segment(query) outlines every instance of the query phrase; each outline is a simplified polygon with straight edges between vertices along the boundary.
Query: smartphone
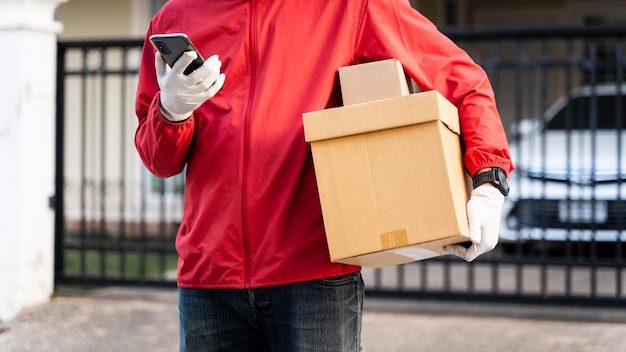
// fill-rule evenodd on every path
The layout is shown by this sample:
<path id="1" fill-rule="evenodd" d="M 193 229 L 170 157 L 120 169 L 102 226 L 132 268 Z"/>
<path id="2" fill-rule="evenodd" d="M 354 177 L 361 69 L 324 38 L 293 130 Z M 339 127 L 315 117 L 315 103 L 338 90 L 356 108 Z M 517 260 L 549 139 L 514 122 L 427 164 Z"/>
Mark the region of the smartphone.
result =
<path id="1" fill-rule="evenodd" d="M 192 72 L 203 64 L 204 60 L 187 35 L 183 33 L 173 33 L 169 34 L 159 34 L 151 35 L 149 39 L 153 45 L 159 52 L 170 67 L 172 67 L 177 60 L 181 57 L 184 52 L 189 51 L 195 51 L 198 57 L 185 69 L 184 74 L 186 75 Z"/>

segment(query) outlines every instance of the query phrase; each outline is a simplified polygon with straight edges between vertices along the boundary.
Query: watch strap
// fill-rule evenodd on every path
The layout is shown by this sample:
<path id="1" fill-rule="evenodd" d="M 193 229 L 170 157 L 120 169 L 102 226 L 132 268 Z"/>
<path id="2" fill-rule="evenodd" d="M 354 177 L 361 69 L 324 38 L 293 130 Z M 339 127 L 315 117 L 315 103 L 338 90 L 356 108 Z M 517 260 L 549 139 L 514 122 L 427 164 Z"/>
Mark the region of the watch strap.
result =
<path id="1" fill-rule="evenodd" d="M 473 179 L 473 188 L 475 188 L 483 184 L 488 183 L 494 183 L 496 180 L 496 175 L 493 168 L 491 170 L 479 173 Z"/>
<path id="2" fill-rule="evenodd" d="M 473 187 L 474 189 L 479 186 L 486 183 L 490 183 L 493 185 L 506 197 L 509 193 L 509 187 L 508 182 L 505 171 L 502 168 L 494 167 L 488 171 L 482 172 L 476 175 L 473 179 Z"/>

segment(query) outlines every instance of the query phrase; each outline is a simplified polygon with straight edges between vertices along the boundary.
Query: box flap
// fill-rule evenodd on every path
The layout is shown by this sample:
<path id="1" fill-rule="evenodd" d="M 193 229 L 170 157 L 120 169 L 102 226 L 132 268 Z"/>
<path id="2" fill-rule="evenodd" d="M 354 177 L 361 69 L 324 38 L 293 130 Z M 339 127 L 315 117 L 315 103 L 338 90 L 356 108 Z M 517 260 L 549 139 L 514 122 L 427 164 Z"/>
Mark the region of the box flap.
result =
<path id="1" fill-rule="evenodd" d="M 460 134 L 460 128 L 457 108 L 435 90 L 404 96 L 312 112 L 303 114 L 305 140 L 310 142 L 347 136 L 387 129 L 440 120 L 451 130 L 456 134 Z"/>

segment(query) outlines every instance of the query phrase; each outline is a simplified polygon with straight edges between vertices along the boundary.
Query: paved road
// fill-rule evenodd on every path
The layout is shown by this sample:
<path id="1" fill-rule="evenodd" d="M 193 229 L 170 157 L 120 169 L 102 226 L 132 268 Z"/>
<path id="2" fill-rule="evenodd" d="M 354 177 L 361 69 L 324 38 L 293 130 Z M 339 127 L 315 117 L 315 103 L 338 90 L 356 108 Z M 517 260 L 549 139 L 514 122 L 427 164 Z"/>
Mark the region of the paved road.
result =
<path id="1" fill-rule="evenodd" d="M 366 352 L 420 351 L 437 352 L 545 351 L 556 352 L 597 351 L 626 352 L 626 310 L 583 307 L 567 308 L 514 305 L 392 301 L 367 298 L 365 304 L 363 346 Z M 65 292 L 47 304 L 25 310 L 9 323 L 0 324 L 0 352 L 42 352 L 177 351 L 177 331 L 176 290 L 167 289 L 107 288 L 89 292 Z"/>

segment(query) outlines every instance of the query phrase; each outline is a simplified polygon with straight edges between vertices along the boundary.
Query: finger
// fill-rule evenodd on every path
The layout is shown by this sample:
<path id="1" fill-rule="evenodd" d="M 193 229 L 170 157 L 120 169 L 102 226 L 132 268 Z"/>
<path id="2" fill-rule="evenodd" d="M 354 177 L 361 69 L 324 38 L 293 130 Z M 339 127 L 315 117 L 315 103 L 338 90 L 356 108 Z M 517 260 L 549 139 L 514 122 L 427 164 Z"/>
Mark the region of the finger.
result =
<path id="1" fill-rule="evenodd" d="M 206 77 L 211 74 L 214 69 L 216 62 L 219 62 L 221 68 L 221 63 L 217 55 L 214 55 L 205 60 L 203 64 L 188 75 L 192 80 L 196 81 L 196 83 L 202 81 Z M 219 67 L 218 70 L 219 72 Z"/>
<path id="2" fill-rule="evenodd" d="M 189 79 L 192 83 L 189 88 L 196 94 L 210 94 L 210 96 L 214 95 L 221 87 L 224 81 L 218 82 L 221 78 L 220 77 L 221 61 L 215 59 L 216 55 L 207 60 L 204 65 L 197 70 L 191 73 Z M 217 84 L 217 90 L 212 88 Z M 209 92 L 210 89 L 213 93 Z"/>
<path id="3" fill-rule="evenodd" d="M 479 248 L 481 244 L 473 244 L 468 248 L 467 248 L 465 252 L 464 259 L 468 262 L 470 262 L 477 258 L 482 252 Z"/>
<path id="4" fill-rule="evenodd" d="M 225 79 L 225 74 L 223 73 L 218 76 L 218 78 L 212 86 L 208 89 L 208 93 L 210 97 L 214 96 L 220 91 L 223 86 Z"/>
<path id="5" fill-rule="evenodd" d="M 468 262 L 470 262 L 477 258 L 480 254 L 477 244 L 473 244 L 469 247 L 465 247 L 464 245 L 454 244 L 456 245 L 449 245 L 444 247 L 444 250 L 451 254 L 455 255 L 463 259 Z"/>
<path id="6" fill-rule="evenodd" d="M 210 63 L 213 62 L 220 61 L 219 59 L 219 55 L 215 54 L 213 55 L 212 55 L 208 58 L 207 58 L 206 62 Z"/>
<path id="7" fill-rule="evenodd" d="M 469 221 L 469 230 L 470 240 L 472 244 L 470 247 L 468 247 L 465 253 L 464 259 L 469 262 L 473 260 L 482 252 L 480 249 L 482 242 L 483 238 L 482 233 L 481 223 L 478 219 L 474 217 L 473 219 Z"/>
<path id="8" fill-rule="evenodd" d="M 160 76 L 164 75 L 167 71 L 167 65 L 161 54 L 157 51 L 155 54 L 155 69 L 158 75 Z"/>
<path id="9" fill-rule="evenodd" d="M 444 250 L 450 254 L 460 257 L 460 258 L 465 259 L 466 255 L 467 248 L 461 245 L 448 245 L 443 248 Z"/>
<path id="10" fill-rule="evenodd" d="M 190 73 L 185 77 L 188 82 L 190 86 L 195 86 L 194 88 L 196 93 L 200 93 L 208 89 L 217 79 L 219 75 L 221 67 L 221 61 L 217 60 L 217 55 L 214 55 L 209 58 L 199 67 Z"/>
<path id="11" fill-rule="evenodd" d="M 220 78 L 221 68 L 222 64 L 215 54 L 214 56 L 212 56 L 207 64 L 208 69 L 207 74 L 203 81 L 207 83 L 205 88 L 208 89 L 216 83 Z"/>
<path id="12" fill-rule="evenodd" d="M 175 63 L 172 68 L 175 72 L 182 74 L 189 65 L 198 57 L 196 53 L 193 51 L 185 51 L 181 56 Z"/>
<path id="13" fill-rule="evenodd" d="M 467 204 L 468 223 L 470 239 L 472 243 L 480 243 L 482 239 L 481 224 L 481 217 L 485 215 L 480 213 L 476 208 L 478 204 L 475 200 L 471 199 Z"/>
<path id="14" fill-rule="evenodd" d="M 469 229 L 470 241 L 475 244 L 477 243 L 481 243 L 482 237 L 481 226 L 480 222 L 476 221 L 470 221 L 469 224 Z"/>

